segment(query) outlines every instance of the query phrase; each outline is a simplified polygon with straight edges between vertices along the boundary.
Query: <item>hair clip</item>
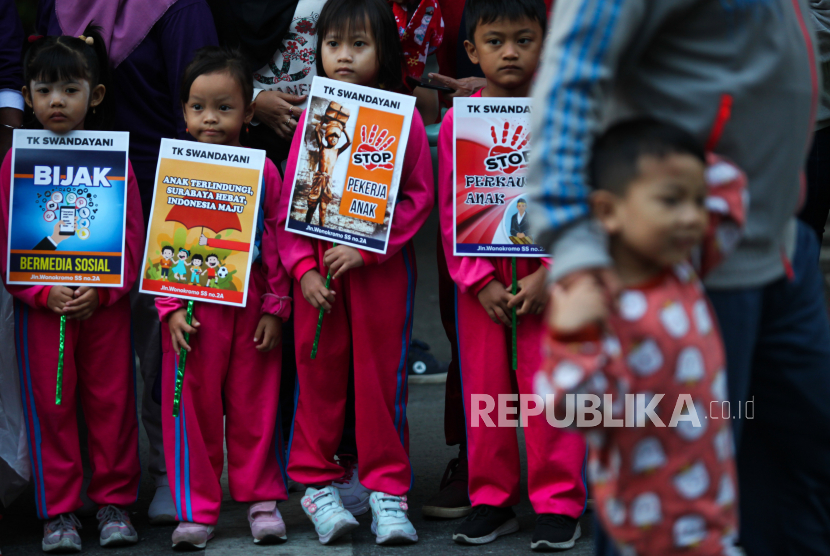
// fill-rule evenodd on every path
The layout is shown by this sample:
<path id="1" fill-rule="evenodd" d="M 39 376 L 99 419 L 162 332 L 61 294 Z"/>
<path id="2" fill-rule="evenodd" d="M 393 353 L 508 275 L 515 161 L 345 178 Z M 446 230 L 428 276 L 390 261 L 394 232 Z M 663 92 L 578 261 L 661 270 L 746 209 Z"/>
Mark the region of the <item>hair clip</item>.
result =
<path id="1" fill-rule="evenodd" d="M 33 43 L 45 37 L 42 35 L 30 35 L 28 38 L 28 42 L 31 43 Z"/>
<path id="2" fill-rule="evenodd" d="M 94 40 L 92 36 L 87 37 L 81 34 L 78 38 L 83 41 L 88 45 L 92 46 L 94 44 Z"/>

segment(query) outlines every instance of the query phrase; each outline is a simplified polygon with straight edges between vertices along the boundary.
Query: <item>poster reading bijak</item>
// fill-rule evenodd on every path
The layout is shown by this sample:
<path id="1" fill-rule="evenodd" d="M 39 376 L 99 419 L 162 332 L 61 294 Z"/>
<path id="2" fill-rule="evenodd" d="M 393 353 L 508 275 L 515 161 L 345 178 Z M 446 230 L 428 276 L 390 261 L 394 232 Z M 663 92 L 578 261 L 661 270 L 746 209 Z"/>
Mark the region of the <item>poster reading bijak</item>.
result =
<path id="1" fill-rule="evenodd" d="M 489 256 L 546 257 L 544 249 L 535 243 L 531 233 L 527 207 L 531 201 L 527 194 L 526 179 L 530 140 L 531 116 L 530 100 L 522 98 L 455 98 L 454 106 L 454 256 Z"/>
<path id="2" fill-rule="evenodd" d="M 261 180 L 265 158 L 265 151 L 168 139 L 162 139 L 140 286 L 140 292 L 236 306 L 245 306 L 250 266 L 256 256 L 254 243 L 260 202 Z"/>
<path id="3" fill-rule="evenodd" d="M 302 134 L 302 146 L 298 157 L 286 227 L 289 231 L 378 253 L 386 253 L 415 101 L 413 97 L 401 95 L 315 76 L 312 86 L 304 127 L 296 132 Z"/>
<path id="4" fill-rule="evenodd" d="M 29 285 L 119 287 L 123 285 L 123 260 L 125 232 L 129 134 L 120 132 L 74 131 L 61 136 L 44 130 L 15 130 L 13 137 L 12 177 L 10 197 L 8 261 L 8 284 Z"/>

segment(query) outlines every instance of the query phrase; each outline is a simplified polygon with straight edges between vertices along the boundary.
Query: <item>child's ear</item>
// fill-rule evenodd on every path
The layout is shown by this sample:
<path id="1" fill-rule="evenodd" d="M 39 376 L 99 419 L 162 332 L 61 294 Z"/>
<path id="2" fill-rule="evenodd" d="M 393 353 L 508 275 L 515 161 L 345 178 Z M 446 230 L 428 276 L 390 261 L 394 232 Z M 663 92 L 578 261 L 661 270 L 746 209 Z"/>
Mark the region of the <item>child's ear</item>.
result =
<path id="1" fill-rule="evenodd" d="M 90 93 L 90 107 L 95 107 L 101 104 L 104 98 L 106 92 L 106 88 L 103 84 L 99 84 L 94 87 Z"/>
<path id="2" fill-rule="evenodd" d="M 256 101 L 252 101 L 248 106 L 245 111 L 245 116 L 244 123 L 248 125 L 254 116 L 256 107 Z"/>
<path id="3" fill-rule="evenodd" d="M 590 204 L 594 218 L 598 221 L 608 235 L 617 233 L 620 229 L 621 222 L 620 217 L 619 197 L 611 192 L 604 190 L 599 190 L 592 193 L 590 199 Z"/>
<path id="4" fill-rule="evenodd" d="M 464 46 L 466 51 L 471 62 L 476 65 L 479 65 L 479 59 L 476 48 L 475 44 L 468 40 L 464 40 Z"/>
<path id="5" fill-rule="evenodd" d="M 31 108 L 33 108 L 33 102 L 31 92 L 27 86 L 23 86 L 21 90 L 21 92 L 24 98 L 25 103 Z"/>

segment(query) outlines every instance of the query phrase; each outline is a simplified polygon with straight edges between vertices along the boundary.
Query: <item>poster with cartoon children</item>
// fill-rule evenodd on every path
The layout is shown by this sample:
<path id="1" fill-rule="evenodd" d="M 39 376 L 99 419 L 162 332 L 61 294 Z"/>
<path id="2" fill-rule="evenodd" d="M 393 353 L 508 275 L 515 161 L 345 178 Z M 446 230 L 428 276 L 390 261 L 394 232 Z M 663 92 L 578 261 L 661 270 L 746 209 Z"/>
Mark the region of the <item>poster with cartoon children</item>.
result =
<path id="1" fill-rule="evenodd" d="M 257 253 L 252 253 L 260 200 L 261 179 L 265 157 L 264 151 L 165 139 L 161 144 L 152 209 L 146 244 L 140 292 L 238 306 L 245 306 L 250 266 Z"/>
<path id="2" fill-rule="evenodd" d="M 379 253 L 386 252 L 415 100 L 411 97 L 318 77 L 313 79 L 304 126 L 296 131 L 303 136 L 295 174 L 286 226 L 288 231 Z"/>
<path id="3" fill-rule="evenodd" d="M 535 243 L 530 231 L 530 218 L 527 212 L 529 198 L 526 192 L 526 177 L 530 138 L 531 116 L 531 101 L 524 98 L 456 98 L 454 102 L 454 178 L 454 256 L 485 256 L 546 257 L 544 249 Z"/>

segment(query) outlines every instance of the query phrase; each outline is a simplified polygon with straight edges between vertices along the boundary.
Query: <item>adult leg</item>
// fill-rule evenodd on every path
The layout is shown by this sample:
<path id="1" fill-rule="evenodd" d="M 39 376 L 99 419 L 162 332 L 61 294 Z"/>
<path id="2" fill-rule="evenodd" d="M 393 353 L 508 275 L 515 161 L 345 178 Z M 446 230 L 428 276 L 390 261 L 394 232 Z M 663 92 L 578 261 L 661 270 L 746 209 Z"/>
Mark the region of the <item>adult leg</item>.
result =
<path id="1" fill-rule="evenodd" d="M 88 427 L 89 456 L 93 473 L 87 492 L 90 499 L 100 506 L 113 505 L 124 507 L 137 501 L 141 472 L 139 449 L 139 433 L 135 384 L 135 363 L 130 328 L 123 325 L 131 320 L 129 299 L 125 297 L 111 306 L 98 308 L 93 316 L 79 324 L 81 349 L 77 353 L 78 391 Z"/>
<path id="2" fill-rule="evenodd" d="M 825 226 L 830 210 L 830 126 L 815 132 L 811 149 L 806 166 L 807 190 L 807 196 L 799 218 L 813 230 L 820 243 L 823 236 Z"/>
<path id="3" fill-rule="evenodd" d="M 155 303 L 155 296 L 138 293 L 139 284 L 137 280 L 130 294 L 131 314 L 134 348 L 139 360 L 139 368 L 143 382 L 141 401 L 141 417 L 149 442 L 149 457 L 147 467 L 156 487 L 168 485 L 165 464 L 160 400 L 152 395 L 161 367 L 161 325 Z"/>
<path id="4" fill-rule="evenodd" d="M 800 225 L 793 263 L 794 279 L 782 279 L 765 288 L 762 319 L 750 392 L 751 406 L 742 408 L 747 416 L 744 438 L 739 451 L 739 472 L 752 472 L 741 484 L 741 511 L 758 507 L 767 509 L 766 516 L 754 511 L 742 520 L 742 541 L 752 555 L 830 555 L 830 404 L 830 327 L 823 291 L 823 279 L 818 265 L 819 245 L 815 236 L 806 226 Z M 762 454 L 767 458 L 757 462 L 756 454 Z"/>

